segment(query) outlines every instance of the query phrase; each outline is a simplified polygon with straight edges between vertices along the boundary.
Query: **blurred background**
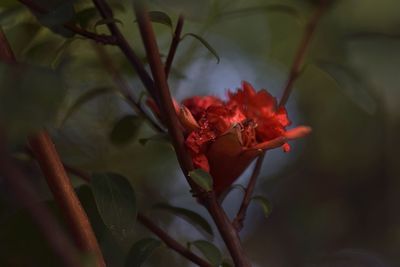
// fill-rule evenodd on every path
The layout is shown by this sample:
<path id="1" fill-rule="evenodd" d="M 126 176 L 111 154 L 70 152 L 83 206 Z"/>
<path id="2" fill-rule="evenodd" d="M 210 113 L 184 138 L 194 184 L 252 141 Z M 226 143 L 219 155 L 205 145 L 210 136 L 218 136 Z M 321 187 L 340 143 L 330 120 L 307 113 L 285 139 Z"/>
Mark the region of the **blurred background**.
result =
<path id="1" fill-rule="evenodd" d="M 255 194 L 267 197 L 272 207 L 271 213 L 266 219 L 259 205 L 254 203 L 250 206 L 241 239 L 255 266 L 281 267 L 291 266 L 400 266 L 400 214 L 398 208 L 400 201 L 400 157 L 395 155 L 400 148 L 396 138 L 400 133 L 400 21 L 398 0 L 338 0 L 332 2 L 319 22 L 303 67 L 287 106 L 292 125 L 310 125 L 314 132 L 308 137 L 292 143 L 292 152 L 285 153 L 278 149 L 267 153 Z M 46 77 L 45 69 L 57 71 L 57 78 L 43 79 L 30 72 L 21 78 L 21 90 L 12 94 L 0 88 L 0 116 L 9 130 L 15 156 L 34 181 L 35 188 L 50 208 L 58 213 L 45 183 L 33 160 L 23 153 L 24 136 L 44 124 L 48 126 L 65 163 L 88 172 L 114 171 L 128 178 L 135 190 L 140 210 L 146 212 L 159 225 L 184 244 L 192 240 L 208 238 L 228 256 L 218 235 L 206 236 L 184 220 L 165 212 L 150 210 L 153 204 L 163 202 L 194 210 L 213 224 L 206 211 L 192 198 L 185 180 L 180 171 L 171 145 L 162 140 L 138 141 L 155 135 L 153 130 L 144 123 L 139 123 L 133 137 L 117 143 L 110 137 L 118 120 L 135 113 L 126 102 L 112 91 L 98 90 L 96 96 L 75 108 L 74 103 L 84 94 L 94 89 L 116 87 L 109 68 L 99 59 L 98 48 L 108 54 L 117 71 L 128 84 L 133 94 L 139 97 L 144 89 L 128 62 L 117 48 L 94 44 L 90 41 L 54 33 L 57 29 L 43 27 L 23 5 L 5 1 L 1 5 L 0 23 L 18 60 L 27 64 Z M 211 94 L 224 97 L 227 90 L 239 88 L 242 81 L 249 81 L 257 90 L 265 88 L 279 99 L 286 82 L 291 65 L 308 21 L 320 4 L 318 0 L 253 0 L 243 1 L 208 0 L 200 1 L 178 0 L 154 0 L 149 3 L 149 10 L 162 11 L 171 16 L 174 26 L 179 14 L 185 14 L 184 33 L 194 33 L 204 38 L 220 58 L 220 62 L 201 42 L 187 35 L 180 44 L 169 81 L 174 96 L 178 101 L 190 96 Z M 58 266 L 57 261 L 25 211 L 10 199 L 6 188 L 0 186 L 0 266 Z M 124 259 L 133 241 L 152 235 L 138 223 L 125 239 L 114 238 L 100 220 L 89 187 L 77 177 L 73 177 L 77 190 L 94 226 L 109 266 L 123 266 Z M 116 17 L 121 23 L 120 28 L 141 57 L 146 60 L 130 1 L 111 0 Z M 193 266 L 170 250 L 163 248 L 156 251 L 144 266 Z M 161 53 L 166 56 L 171 40 L 171 27 L 154 22 Z M 223 204 L 231 218 L 235 215 L 243 195 L 240 190 L 232 190 Z M 94 11 L 91 16 L 80 18 L 79 22 L 89 29 L 107 33 L 105 25 L 94 26 L 100 18 Z M 90 1 L 79 0 L 74 3 L 76 12 L 91 8 Z M 251 166 L 236 183 L 245 185 L 251 172 Z M 27 94 L 23 89 L 24 82 L 38 90 Z M 11 81 L 3 71 L 0 78 L 3 86 Z"/>

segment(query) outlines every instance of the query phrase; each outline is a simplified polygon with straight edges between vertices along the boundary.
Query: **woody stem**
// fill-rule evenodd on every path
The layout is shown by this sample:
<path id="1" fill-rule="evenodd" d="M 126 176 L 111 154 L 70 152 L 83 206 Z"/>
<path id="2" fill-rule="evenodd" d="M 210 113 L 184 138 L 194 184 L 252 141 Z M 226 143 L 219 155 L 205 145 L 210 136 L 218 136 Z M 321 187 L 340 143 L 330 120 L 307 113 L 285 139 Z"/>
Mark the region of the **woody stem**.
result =
<path id="1" fill-rule="evenodd" d="M 180 15 L 176 26 L 172 41 L 170 47 L 169 51 L 165 65 L 165 73 L 167 78 L 168 78 L 172 65 L 173 60 L 177 50 L 178 45 L 181 40 L 181 35 L 183 27 L 184 22 L 184 18 L 183 15 Z"/>
<path id="2" fill-rule="evenodd" d="M 193 170 L 193 166 L 191 158 L 184 145 L 184 138 L 173 104 L 163 65 L 160 56 L 154 33 L 147 10 L 141 0 L 135 0 L 134 6 L 136 17 L 149 62 L 158 96 L 160 100 L 160 109 L 165 115 L 165 123 L 171 137 L 182 170 L 186 177 L 189 184 L 194 192 L 207 209 L 212 217 L 231 255 L 236 266 L 245 267 L 250 267 L 251 265 L 241 245 L 239 237 L 236 231 L 227 216 L 218 202 L 214 192 L 206 192 L 192 181 L 188 174 Z"/>
<path id="3" fill-rule="evenodd" d="M 293 88 L 294 83 L 300 75 L 306 54 L 310 45 L 316 29 L 319 22 L 326 10 L 328 5 L 331 0 L 320 0 L 319 6 L 316 9 L 305 27 L 305 31 L 299 45 L 293 61 L 289 76 L 284 89 L 279 105 L 280 107 L 285 106 L 288 100 Z"/>
<path id="4" fill-rule="evenodd" d="M 239 233 L 243 227 L 248 207 L 251 201 L 251 199 L 256 183 L 258 177 L 260 172 L 265 155 L 264 151 L 263 154 L 258 157 L 254 168 L 248 184 L 239 210 L 236 216 L 233 221 L 233 224 L 235 228 Z"/>

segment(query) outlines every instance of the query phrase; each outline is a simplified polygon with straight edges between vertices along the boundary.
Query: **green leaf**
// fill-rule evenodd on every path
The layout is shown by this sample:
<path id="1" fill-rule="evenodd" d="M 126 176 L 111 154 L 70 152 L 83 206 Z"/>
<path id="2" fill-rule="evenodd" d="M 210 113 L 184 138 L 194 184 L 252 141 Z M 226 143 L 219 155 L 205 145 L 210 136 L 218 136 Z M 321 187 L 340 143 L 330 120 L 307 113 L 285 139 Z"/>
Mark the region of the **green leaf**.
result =
<path id="1" fill-rule="evenodd" d="M 200 36 L 192 33 L 187 33 L 183 35 L 182 40 L 186 37 L 189 36 L 193 37 L 199 41 L 215 56 L 217 60 L 217 65 L 220 61 L 220 56 L 219 58 L 218 54 L 214 48 L 205 40 Z"/>
<path id="2" fill-rule="evenodd" d="M 71 115 L 75 112 L 83 105 L 97 97 L 106 94 L 116 91 L 112 88 L 108 87 L 99 87 L 90 90 L 80 95 L 73 105 L 70 107 L 63 118 L 60 123 L 61 126 L 69 119 Z"/>
<path id="3" fill-rule="evenodd" d="M 0 120 L 3 127 L 7 129 L 9 137 L 13 141 L 18 141 L 26 138 L 26 135 L 40 129 L 47 124 L 54 122 L 59 107 L 66 92 L 63 79 L 58 72 L 47 68 L 20 64 L 16 65 L 11 65 L 0 63 Z"/>
<path id="4" fill-rule="evenodd" d="M 150 238 L 145 238 L 140 240 L 133 244 L 130 250 L 125 263 L 125 267 L 140 267 L 150 256 L 154 251 L 162 245 L 162 242 L 156 239 Z"/>
<path id="5" fill-rule="evenodd" d="M 253 200 L 260 204 L 264 214 L 265 218 L 268 218 L 272 210 L 272 208 L 271 204 L 268 199 L 262 196 L 255 196 L 250 200 Z"/>
<path id="6" fill-rule="evenodd" d="M 114 18 L 105 18 L 107 19 L 102 19 L 96 22 L 94 26 L 94 27 L 96 30 L 98 26 L 112 24 L 118 23 L 122 25 L 123 25 L 123 22 L 121 20 Z"/>
<path id="7" fill-rule="evenodd" d="M 196 169 L 190 172 L 189 173 L 189 177 L 199 186 L 207 191 L 211 191 L 213 187 L 213 179 L 209 173 L 201 169 Z"/>
<path id="8" fill-rule="evenodd" d="M 139 139 L 139 143 L 142 145 L 146 145 L 147 143 L 151 141 L 152 142 L 159 142 L 171 144 L 170 142 L 170 138 L 168 134 L 159 133 L 147 138 L 143 138 Z"/>
<path id="9" fill-rule="evenodd" d="M 111 142 L 116 145 L 120 145 L 125 144 L 132 140 L 137 134 L 143 122 L 143 118 L 135 115 L 126 115 L 117 121 L 110 135 Z"/>
<path id="10" fill-rule="evenodd" d="M 40 23 L 54 32 L 63 36 L 67 38 L 74 36 L 73 32 L 64 28 L 63 24 L 73 20 L 75 16 L 75 12 L 72 1 L 62 1 L 57 4 L 50 7 L 43 6 L 43 8 L 47 8 L 48 12 L 44 14 L 34 12 Z"/>
<path id="11" fill-rule="evenodd" d="M 153 22 L 162 24 L 167 26 L 171 28 L 173 27 L 171 18 L 165 13 L 160 11 L 151 11 L 148 13 L 151 21 Z"/>
<path id="12" fill-rule="evenodd" d="M 213 266 L 217 267 L 221 265 L 222 261 L 222 255 L 219 249 L 213 244 L 207 241 L 203 240 L 198 240 L 191 243 L 194 246 L 206 257 L 211 264 Z"/>
<path id="13" fill-rule="evenodd" d="M 135 193 L 128 180 L 122 176 L 114 173 L 104 173 L 102 174 L 94 174 L 92 177 L 91 185 L 98 210 L 101 217 L 106 226 L 115 234 L 124 239 L 132 229 L 136 218 L 137 210 Z"/>
<path id="14" fill-rule="evenodd" d="M 177 207 L 164 203 L 159 203 L 153 206 L 154 209 L 163 210 L 170 212 L 175 215 L 180 217 L 190 223 L 194 226 L 207 233 L 212 236 L 213 236 L 213 231 L 209 223 L 202 216 L 197 213 L 187 209 L 179 207 Z"/>
<path id="15" fill-rule="evenodd" d="M 165 13 L 160 11 L 159 11 L 149 11 L 148 14 L 152 22 L 162 24 L 169 27 L 171 30 L 173 27 L 172 19 Z M 136 22 L 137 22 L 137 20 L 133 21 Z"/>
<path id="16" fill-rule="evenodd" d="M 338 64 L 330 62 L 320 62 L 318 65 L 319 68 L 333 79 L 337 84 L 339 89 L 341 89 L 346 96 L 355 104 L 364 111 L 369 114 L 374 114 L 376 110 L 377 106 L 375 99 L 370 95 L 368 86 L 358 74 L 353 70 L 348 67 Z"/>
<path id="17" fill-rule="evenodd" d="M 298 11 L 293 7 L 287 5 L 281 4 L 270 4 L 272 5 L 250 7 L 234 10 L 229 11 L 222 13 L 218 19 L 222 20 L 230 18 L 235 18 L 250 15 L 260 14 L 264 13 L 268 13 L 272 12 L 273 13 L 278 12 L 276 13 L 281 13 L 298 18 L 299 20 L 301 17 Z"/>
<path id="18" fill-rule="evenodd" d="M 83 28 L 87 28 L 92 20 L 93 20 L 98 17 L 98 12 L 96 8 L 92 7 L 91 8 L 87 8 L 80 11 L 75 15 L 75 21 L 79 23 L 79 25 Z"/>
<path id="19" fill-rule="evenodd" d="M 9 8 L 14 6 L 19 3 L 18 2 L 17 0 L 16 0 L 1 0 L 0 3 L 0 8 Z"/>
<path id="20" fill-rule="evenodd" d="M 223 261 L 221 265 L 219 266 L 222 267 L 232 267 L 234 266 L 230 263 L 226 261 Z"/>

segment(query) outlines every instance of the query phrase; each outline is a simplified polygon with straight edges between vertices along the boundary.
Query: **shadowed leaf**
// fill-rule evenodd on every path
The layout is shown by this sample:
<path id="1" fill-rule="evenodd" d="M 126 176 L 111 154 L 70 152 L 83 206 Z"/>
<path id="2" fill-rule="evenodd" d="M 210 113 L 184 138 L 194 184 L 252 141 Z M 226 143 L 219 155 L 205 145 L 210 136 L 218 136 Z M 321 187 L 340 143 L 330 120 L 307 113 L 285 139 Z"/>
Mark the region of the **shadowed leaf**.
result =
<path id="1" fill-rule="evenodd" d="M 272 210 L 271 204 L 270 203 L 268 199 L 262 196 L 255 196 L 250 200 L 255 201 L 260 204 L 264 214 L 265 218 L 267 218 L 270 214 Z"/>
<path id="2" fill-rule="evenodd" d="M 211 191 L 213 187 L 213 180 L 210 174 L 207 172 L 201 169 L 197 169 L 190 172 L 189 173 L 190 178 L 199 186 L 207 191 Z"/>
<path id="3" fill-rule="evenodd" d="M 122 176 L 114 173 L 104 173 L 102 174 L 95 174 L 92 176 L 91 185 L 98 210 L 101 217 L 106 226 L 110 229 L 112 233 L 116 234 L 120 237 L 125 238 L 132 228 L 136 219 L 137 210 L 135 193 L 128 180 Z"/>
<path id="4" fill-rule="evenodd" d="M 183 35 L 182 40 L 186 37 L 189 36 L 193 37 L 199 41 L 214 55 L 217 60 L 217 65 L 220 61 L 220 57 L 218 55 L 217 51 L 204 39 L 200 36 L 192 33 L 187 33 Z"/>
<path id="5" fill-rule="evenodd" d="M 327 62 L 320 62 L 318 65 L 319 68 L 333 79 L 338 85 L 338 89 L 342 90 L 344 94 L 360 108 L 369 114 L 374 114 L 376 110 L 376 102 L 371 96 L 368 91 L 368 85 L 360 78 L 356 72 L 349 68 L 335 63 Z"/>
<path id="6" fill-rule="evenodd" d="M 105 18 L 107 19 L 102 19 L 96 22 L 94 26 L 94 27 L 96 30 L 98 26 L 111 24 L 118 23 L 122 25 L 123 25 L 123 22 L 121 20 L 114 18 Z"/>
<path id="7" fill-rule="evenodd" d="M 47 124 L 53 122 L 65 93 L 63 79 L 59 73 L 47 68 L 18 64 L 20 65 L 11 65 L 0 63 L 0 120 L 8 132 L 9 138 L 16 141 L 30 133 L 41 128 Z"/>
<path id="8" fill-rule="evenodd" d="M 135 115 L 126 115 L 117 121 L 110 135 L 111 142 L 116 145 L 120 145 L 125 144 L 132 140 L 134 138 L 135 138 L 143 122 L 143 118 Z"/>
<path id="9" fill-rule="evenodd" d="M 222 255 L 218 248 L 213 244 L 207 241 L 203 240 L 196 240 L 198 241 L 191 242 L 191 245 L 195 246 L 208 260 L 211 264 L 213 266 L 217 267 L 221 265 L 222 261 Z"/>
<path id="10" fill-rule="evenodd" d="M 64 117 L 61 121 L 60 124 L 61 126 L 69 119 L 72 114 L 78 110 L 81 106 L 99 96 L 113 92 L 115 92 L 113 88 L 107 87 L 98 87 L 100 88 L 95 88 L 88 91 L 79 96 L 78 98 L 73 105 L 69 108 Z"/>
<path id="11" fill-rule="evenodd" d="M 162 24 L 167 26 L 171 28 L 173 27 L 171 18 L 165 13 L 160 11 L 150 11 L 149 14 L 150 20 L 153 22 Z"/>
<path id="12" fill-rule="evenodd" d="M 266 13 L 280 13 L 295 17 L 296 18 L 300 20 L 302 18 L 296 8 L 287 5 L 281 4 L 274 4 L 265 6 L 249 7 L 240 9 L 223 12 L 218 19 L 221 20 L 246 16 L 251 15 Z"/>
<path id="13" fill-rule="evenodd" d="M 154 251 L 162 245 L 162 242 L 156 239 L 150 238 L 145 238 L 140 240 L 133 244 L 130 250 L 126 260 L 125 267 L 140 267 L 150 256 Z"/>
<path id="14" fill-rule="evenodd" d="M 175 215 L 180 217 L 188 222 L 202 230 L 211 235 L 213 235 L 213 231 L 211 227 L 207 221 L 200 215 L 197 213 L 187 209 L 173 206 L 165 203 L 159 203 L 153 206 L 154 209 L 163 210 L 170 212 Z"/>

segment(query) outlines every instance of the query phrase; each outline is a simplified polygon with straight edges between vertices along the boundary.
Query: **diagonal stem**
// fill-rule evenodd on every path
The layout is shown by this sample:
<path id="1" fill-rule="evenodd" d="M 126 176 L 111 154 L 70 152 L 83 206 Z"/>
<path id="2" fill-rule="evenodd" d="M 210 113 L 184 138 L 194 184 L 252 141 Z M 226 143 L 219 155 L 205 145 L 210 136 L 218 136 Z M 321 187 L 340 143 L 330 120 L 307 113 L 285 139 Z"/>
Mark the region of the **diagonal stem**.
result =
<path id="1" fill-rule="evenodd" d="M 95 257 L 97 266 L 101 267 L 106 266 L 98 243 L 86 213 L 83 208 L 75 192 L 71 182 L 66 172 L 53 143 L 48 133 L 43 131 L 33 136 L 29 141 L 32 151 L 39 165 L 54 196 L 56 201 L 61 208 L 61 210 L 66 218 L 73 234 L 73 236 L 79 248 L 86 252 L 92 253 Z"/>
<path id="2" fill-rule="evenodd" d="M 177 48 L 181 40 L 181 35 L 183 27 L 184 22 L 184 18 L 183 15 L 180 15 L 176 26 L 172 41 L 170 47 L 169 51 L 165 65 L 165 70 L 166 78 L 168 78 L 172 65 L 173 60 L 177 50 Z"/>
<path id="3" fill-rule="evenodd" d="M 95 41 L 96 42 L 103 44 L 112 45 L 117 45 L 116 41 L 114 37 L 109 35 L 102 35 L 91 32 L 88 31 L 77 26 L 72 23 L 65 23 L 64 26 L 66 29 L 70 30 L 75 33 L 82 36 Z M 33 1 L 31 0 L 17 0 L 21 3 L 33 11 L 41 14 L 45 14 L 49 12 L 47 10 Z"/>
<path id="4" fill-rule="evenodd" d="M 152 79 L 146 70 L 142 62 L 133 50 L 115 23 L 112 22 L 107 24 L 107 26 L 112 34 L 116 40 L 118 46 L 123 53 L 129 61 L 133 67 L 140 78 L 145 87 L 154 99 L 158 105 L 159 103 L 158 96 L 155 91 L 155 87 L 154 83 Z M 103 18 L 108 19 L 113 18 L 113 14 L 112 10 L 108 4 L 103 0 L 93 0 L 93 2 Z"/>
<path id="5" fill-rule="evenodd" d="M 5 182 L 5 186 L 9 188 L 8 192 L 12 193 L 13 198 L 23 207 L 27 210 L 33 221 L 37 226 L 49 244 L 51 249 L 59 259 L 63 266 L 68 267 L 82 267 L 79 261 L 79 256 L 78 252 L 59 225 L 57 221 L 47 209 L 44 205 L 40 204 L 40 199 L 36 192 L 33 189 L 33 185 L 28 182 L 28 179 L 25 175 L 6 154 L 3 148 L 3 144 L 1 144 L 2 147 L 0 155 L 0 175 Z"/>
<path id="6" fill-rule="evenodd" d="M 313 37 L 318 24 L 320 20 L 325 12 L 330 0 L 321 0 L 319 5 L 310 19 L 306 25 L 306 29 L 298 47 L 291 69 L 289 76 L 284 89 L 282 97 L 279 103 L 279 107 L 285 106 L 288 100 L 293 88 L 294 83 L 300 75 L 305 56 L 310 45 L 311 41 Z M 257 179 L 259 175 L 260 171 L 265 156 L 264 152 L 257 160 L 245 192 L 241 205 L 237 214 L 233 222 L 234 227 L 236 228 L 238 232 L 243 228 L 244 222 L 248 207 L 250 203 Z"/>
<path id="7" fill-rule="evenodd" d="M 120 92 L 127 101 L 135 111 L 139 115 L 146 119 L 146 120 L 155 131 L 160 132 L 165 132 L 145 111 L 142 107 L 140 102 L 136 101 L 131 94 L 132 90 L 126 80 L 121 76 L 111 58 L 105 49 L 102 47 L 94 44 L 94 47 L 98 55 L 104 66 L 108 71 L 117 87 L 118 87 Z"/>
<path id="8" fill-rule="evenodd" d="M 213 219 L 229 251 L 236 266 L 245 267 L 250 267 L 251 264 L 244 251 L 241 244 L 240 239 L 234 227 L 218 202 L 214 192 L 206 192 L 194 183 L 188 175 L 189 172 L 193 170 L 193 164 L 190 156 L 184 145 L 184 138 L 173 104 L 165 73 L 163 64 L 162 64 L 154 33 L 148 13 L 141 0 L 135 0 L 134 5 L 135 13 L 137 18 L 138 24 L 149 61 L 155 84 L 160 101 L 159 107 L 165 115 L 165 122 L 172 140 L 182 170 L 186 177 L 189 184 L 194 192 L 198 197 L 201 203 L 206 207 Z"/>
<path id="9" fill-rule="evenodd" d="M 263 154 L 258 157 L 253 171 L 246 189 L 245 192 L 240 208 L 236 216 L 233 221 L 233 224 L 235 228 L 239 233 L 243 227 L 248 207 L 251 201 L 251 200 L 253 193 L 262 165 L 265 156 L 265 152 L 263 152 Z"/>
<path id="10" fill-rule="evenodd" d="M 95 254 L 96 263 L 98 267 L 106 266 L 99 246 L 86 214 L 81 205 L 77 197 L 50 137 L 46 131 L 43 131 L 30 138 L 30 144 L 44 175 L 57 203 L 60 205 L 62 211 L 67 219 L 77 244 L 83 251 Z M 16 64 L 15 56 L 12 51 L 0 27 L 0 59 L 11 64 Z M 9 184 L 22 192 L 25 190 L 22 183 L 12 182 Z M 22 176 L 12 169 L 7 172 L 18 176 Z M 35 212 L 43 213 L 40 209 Z M 26 192 L 28 195 L 33 193 Z"/>
<path id="11" fill-rule="evenodd" d="M 308 22 L 306 26 L 305 31 L 301 40 L 294 58 L 287 82 L 286 83 L 279 105 L 280 107 L 285 106 L 288 100 L 293 88 L 294 83 L 300 75 L 306 54 L 310 45 L 316 29 L 320 20 L 324 14 L 328 6 L 328 5 L 331 0 L 320 0 L 319 6 L 316 9 Z"/>
<path id="12" fill-rule="evenodd" d="M 169 248 L 175 251 L 182 256 L 186 258 L 190 261 L 202 267 L 211 267 L 211 264 L 201 258 L 182 245 L 170 236 L 155 224 L 147 217 L 144 215 L 140 213 L 138 213 L 137 220 L 143 225 L 162 240 Z"/>

